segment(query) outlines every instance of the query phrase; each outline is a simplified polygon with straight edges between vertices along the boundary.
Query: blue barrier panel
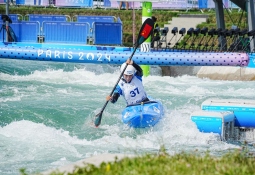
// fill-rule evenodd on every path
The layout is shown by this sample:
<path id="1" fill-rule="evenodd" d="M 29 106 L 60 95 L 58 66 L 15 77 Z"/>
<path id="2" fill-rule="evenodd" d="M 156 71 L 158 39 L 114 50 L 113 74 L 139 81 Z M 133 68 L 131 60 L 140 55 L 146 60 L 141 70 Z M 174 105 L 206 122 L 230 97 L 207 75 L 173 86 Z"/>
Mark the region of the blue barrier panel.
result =
<path id="1" fill-rule="evenodd" d="M 28 21 L 38 21 L 41 25 L 43 21 L 57 21 L 66 22 L 71 20 L 70 16 L 66 15 L 52 15 L 36 14 L 29 14 L 24 17 L 28 17 Z"/>
<path id="2" fill-rule="evenodd" d="M 14 22 L 8 25 L 13 29 L 13 30 L 16 36 L 17 40 L 17 42 L 37 42 L 37 35 L 39 31 L 39 23 L 37 22 L 19 21 L 21 22 Z M 0 35 L 1 36 L 3 35 L 2 31 L 6 32 L 4 31 L 6 30 L 1 30 Z M 6 37 L 4 33 L 4 38 Z"/>
<path id="3" fill-rule="evenodd" d="M 93 24 L 96 22 L 113 22 L 111 23 L 115 22 L 116 17 L 114 16 L 89 16 L 79 15 L 75 15 L 72 20 L 74 21 L 81 22 L 85 22 L 89 23 L 90 27 L 90 30 L 88 34 L 88 37 L 92 38 L 93 36 Z"/>
<path id="4" fill-rule="evenodd" d="M 43 26 L 44 40 L 45 43 L 67 43 L 67 42 L 83 44 L 87 44 L 87 35 L 89 28 L 89 27 L 88 23 L 66 22 L 43 22 Z"/>
<path id="5" fill-rule="evenodd" d="M 44 20 L 45 21 L 55 21 L 66 22 L 71 20 L 70 16 L 66 15 L 53 15 L 37 14 L 29 14 L 24 17 L 29 19 L 27 20 L 29 21 L 38 21 L 41 27 Z M 40 28 L 40 30 L 38 34 L 39 35 L 41 36 L 45 34 L 43 34 L 43 30 L 44 29 Z"/>
<path id="6" fill-rule="evenodd" d="M 115 22 L 116 17 L 114 16 L 89 16 L 79 15 L 75 15 L 73 18 L 73 19 L 76 18 L 76 21 L 79 22 L 87 22 L 92 26 L 94 22 Z"/>
<path id="7" fill-rule="evenodd" d="M 122 45 L 122 24 L 120 23 L 113 23 L 99 22 L 95 22 L 94 25 L 94 44 L 103 45 Z"/>

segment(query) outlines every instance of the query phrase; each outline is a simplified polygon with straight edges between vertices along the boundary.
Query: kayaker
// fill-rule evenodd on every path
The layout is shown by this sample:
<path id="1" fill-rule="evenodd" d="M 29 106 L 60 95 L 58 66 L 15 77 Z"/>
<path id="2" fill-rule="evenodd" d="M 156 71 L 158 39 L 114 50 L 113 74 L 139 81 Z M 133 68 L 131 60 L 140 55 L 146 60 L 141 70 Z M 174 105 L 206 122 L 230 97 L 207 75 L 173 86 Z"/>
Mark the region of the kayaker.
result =
<path id="1" fill-rule="evenodd" d="M 128 65 L 123 74 L 123 76 L 119 82 L 112 96 L 107 96 L 106 99 L 107 101 L 110 100 L 110 102 L 115 103 L 118 99 L 120 95 L 122 95 L 126 101 L 127 105 L 130 105 L 143 102 L 149 101 L 149 100 L 143 86 L 142 81 L 143 72 L 140 66 L 136 64 L 133 60 L 128 59 L 126 62 L 121 65 L 121 72 L 123 71 L 127 63 Z"/>

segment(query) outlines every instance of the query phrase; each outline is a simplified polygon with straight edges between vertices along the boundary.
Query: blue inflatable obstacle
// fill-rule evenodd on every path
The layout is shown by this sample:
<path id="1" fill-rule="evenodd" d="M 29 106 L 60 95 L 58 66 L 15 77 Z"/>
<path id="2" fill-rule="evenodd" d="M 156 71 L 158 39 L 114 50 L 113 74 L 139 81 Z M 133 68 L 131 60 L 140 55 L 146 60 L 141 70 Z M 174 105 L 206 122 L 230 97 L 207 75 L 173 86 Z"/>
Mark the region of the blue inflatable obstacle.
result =
<path id="1" fill-rule="evenodd" d="M 238 127 L 248 127 L 255 128 L 255 100 L 242 100 L 234 99 L 232 100 L 207 100 L 203 102 L 201 106 L 202 110 L 213 111 L 229 111 L 233 113 L 235 117 L 235 126 Z"/>
<path id="2" fill-rule="evenodd" d="M 215 133 L 221 136 L 222 140 L 235 139 L 239 140 L 243 138 L 240 137 L 245 137 L 242 139 L 247 139 L 245 133 L 248 131 L 254 133 L 255 125 L 255 100 L 249 100 L 227 99 L 208 99 L 202 103 L 201 107 L 201 111 L 196 111 L 190 115 L 191 119 L 196 125 L 199 131 L 207 133 Z"/>
<path id="3" fill-rule="evenodd" d="M 87 63 L 100 64 L 122 64 L 125 60 L 129 58 L 134 48 L 122 47 L 81 45 L 75 44 L 71 44 L 41 43 L 43 44 L 35 43 L 20 43 L 0 43 L 0 58 L 12 59 L 35 60 L 49 61 L 64 62 Z M 173 65 L 182 66 L 247 66 L 250 61 L 247 53 L 220 53 L 198 52 L 141 52 L 137 50 L 132 59 L 137 63 L 141 65 L 159 65 L 168 66 Z"/>
<path id="4" fill-rule="evenodd" d="M 191 120 L 196 123 L 197 127 L 198 128 L 200 132 L 209 133 L 214 133 L 219 134 L 222 139 L 225 140 L 226 130 L 226 128 L 229 128 L 229 130 L 233 130 L 234 128 L 234 120 L 235 118 L 233 113 L 231 112 L 220 112 L 210 111 L 206 111 L 200 110 L 202 111 L 196 111 L 191 114 Z M 230 131 L 227 136 L 231 136 L 229 135 L 230 133 L 232 138 L 233 136 L 233 132 Z"/>

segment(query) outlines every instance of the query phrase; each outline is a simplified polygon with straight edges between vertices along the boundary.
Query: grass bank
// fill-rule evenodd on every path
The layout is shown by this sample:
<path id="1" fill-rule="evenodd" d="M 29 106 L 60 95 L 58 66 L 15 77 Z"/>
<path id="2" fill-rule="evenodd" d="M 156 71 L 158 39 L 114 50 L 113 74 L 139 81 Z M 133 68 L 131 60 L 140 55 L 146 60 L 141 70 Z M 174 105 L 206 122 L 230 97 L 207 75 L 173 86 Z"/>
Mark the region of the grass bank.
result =
<path id="1" fill-rule="evenodd" d="M 110 175 L 172 175 L 255 175 L 255 161 L 254 154 L 250 154 L 246 151 L 242 150 L 237 151 L 232 151 L 220 157 L 211 156 L 208 152 L 204 155 L 195 152 L 191 154 L 186 153 L 182 153 L 171 156 L 163 152 L 156 155 L 148 154 L 143 156 L 139 156 L 134 158 L 126 158 L 119 160 L 116 158 L 114 162 L 104 162 L 98 167 L 91 164 L 85 164 L 84 167 L 77 167 L 72 173 L 68 173 L 68 175 L 101 175 L 105 174 Z M 53 175 L 63 175 L 65 174 L 57 171 L 50 174 Z M 21 175 L 28 175 L 25 171 L 25 169 L 21 170 Z"/>

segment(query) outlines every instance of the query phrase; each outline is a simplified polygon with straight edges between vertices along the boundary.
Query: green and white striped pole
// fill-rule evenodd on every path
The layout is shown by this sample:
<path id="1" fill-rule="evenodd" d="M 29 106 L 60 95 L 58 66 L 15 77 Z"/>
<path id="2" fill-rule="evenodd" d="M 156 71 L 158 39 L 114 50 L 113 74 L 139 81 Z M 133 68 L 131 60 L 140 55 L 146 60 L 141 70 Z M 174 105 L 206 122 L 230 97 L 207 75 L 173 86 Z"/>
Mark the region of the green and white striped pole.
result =
<path id="1" fill-rule="evenodd" d="M 147 18 L 151 18 L 152 14 L 152 2 L 142 2 L 142 24 Z M 141 52 L 149 52 L 150 50 L 151 40 L 151 36 L 146 40 L 145 41 L 145 42 L 141 44 Z M 143 72 L 144 76 L 148 76 L 150 73 L 150 66 L 148 65 L 141 65 L 141 67 L 143 70 Z"/>

